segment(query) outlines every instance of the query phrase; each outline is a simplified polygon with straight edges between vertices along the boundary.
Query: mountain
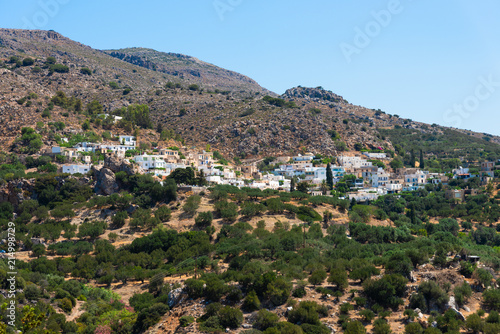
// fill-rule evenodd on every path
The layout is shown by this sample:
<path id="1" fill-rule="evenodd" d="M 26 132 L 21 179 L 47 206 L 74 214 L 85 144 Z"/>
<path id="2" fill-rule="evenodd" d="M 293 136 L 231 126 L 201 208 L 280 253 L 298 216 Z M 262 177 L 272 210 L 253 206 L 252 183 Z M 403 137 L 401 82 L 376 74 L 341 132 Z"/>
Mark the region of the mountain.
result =
<path id="1" fill-rule="evenodd" d="M 166 53 L 144 48 L 126 48 L 128 49 L 108 50 L 104 50 L 104 52 L 114 57 L 139 66 L 155 71 L 175 76 L 211 89 L 226 90 L 243 93 L 248 92 L 255 92 L 267 94 L 272 94 L 271 92 L 263 88 L 250 78 L 241 74 L 218 67 L 190 56 L 174 53 Z"/>
<path id="2" fill-rule="evenodd" d="M 352 104 L 341 96 L 321 88 L 295 87 L 278 96 L 261 87 L 254 81 L 240 74 L 219 68 L 189 56 L 138 48 L 101 51 L 71 40 L 54 31 L 0 29 L 0 134 L 0 147 L 8 152 L 23 126 L 51 125 L 55 122 L 65 122 L 67 132 L 80 132 L 87 117 L 85 110 L 92 101 L 98 101 L 103 107 L 101 112 L 112 112 L 119 108 L 135 104 L 147 104 L 155 130 L 160 127 L 170 130 L 187 145 L 203 148 L 208 144 L 228 157 L 246 158 L 295 154 L 304 151 L 327 155 L 335 155 L 342 151 L 380 148 L 391 150 L 409 151 L 427 147 L 425 154 L 433 157 L 436 147 L 421 145 L 426 140 L 441 144 L 441 156 L 462 158 L 471 155 L 478 156 L 483 149 L 482 156 L 500 156 L 500 137 L 423 123 Z M 61 91 L 69 98 L 82 103 L 81 112 L 68 112 L 67 108 L 51 105 L 51 98 Z M 147 143 L 160 141 L 159 134 L 152 130 L 140 132 L 139 140 Z M 41 131 L 45 144 L 49 144 L 56 137 L 52 131 Z M 89 124 L 98 135 L 104 131 L 100 124 Z M 114 126 L 112 132 L 126 132 L 130 130 Z M 456 147 L 458 142 L 468 144 L 460 148 Z M 48 62 L 46 57 L 51 57 L 55 65 Z"/>

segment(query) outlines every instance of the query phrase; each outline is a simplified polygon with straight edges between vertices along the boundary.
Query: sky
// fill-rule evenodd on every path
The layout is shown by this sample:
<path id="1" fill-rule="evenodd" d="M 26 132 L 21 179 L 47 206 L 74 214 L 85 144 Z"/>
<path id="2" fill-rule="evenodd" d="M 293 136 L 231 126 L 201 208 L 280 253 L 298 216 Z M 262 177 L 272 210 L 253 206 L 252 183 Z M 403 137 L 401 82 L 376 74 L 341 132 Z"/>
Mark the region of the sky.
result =
<path id="1" fill-rule="evenodd" d="M 279 94 L 295 86 L 322 87 L 342 96 L 351 103 L 383 111 L 413 120 L 500 135 L 498 110 L 500 105 L 500 21 L 496 18 L 500 10 L 500 2 L 493 0 L 472 1 L 458 0 L 362 0 L 354 1 L 332 0 L 148 0 L 142 1 L 120 0 L 25 0 L 21 2 L 0 0 L 0 27 L 9 28 L 54 30 L 74 40 L 98 49 L 115 49 L 129 47 L 148 47 L 159 51 L 182 53 L 250 77 L 266 88 Z"/>

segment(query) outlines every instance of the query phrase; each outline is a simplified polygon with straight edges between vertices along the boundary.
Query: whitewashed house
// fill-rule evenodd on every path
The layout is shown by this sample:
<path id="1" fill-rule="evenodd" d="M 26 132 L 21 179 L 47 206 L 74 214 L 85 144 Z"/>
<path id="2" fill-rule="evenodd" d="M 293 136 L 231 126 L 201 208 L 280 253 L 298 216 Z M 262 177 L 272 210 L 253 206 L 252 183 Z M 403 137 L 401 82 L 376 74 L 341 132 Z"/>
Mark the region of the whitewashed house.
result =
<path id="1" fill-rule="evenodd" d="M 67 164 L 62 166 L 62 173 L 77 174 L 75 173 L 86 174 L 90 171 L 90 165 L 85 165 L 77 164 L 71 165 Z"/>
<path id="2" fill-rule="evenodd" d="M 131 146 L 135 148 L 136 144 L 136 140 L 134 136 L 122 135 L 120 135 L 119 138 L 119 142 L 124 146 Z"/>
<path id="3" fill-rule="evenodd" d="M 161 168 L 166 168 L 166 164 L 164 160 L 160 157 L 155 155 L 149 155 L 145 154 L 143 155 L 136 156 L 135 155 L 134 160 L 139 166 L 145 170 Z"/>

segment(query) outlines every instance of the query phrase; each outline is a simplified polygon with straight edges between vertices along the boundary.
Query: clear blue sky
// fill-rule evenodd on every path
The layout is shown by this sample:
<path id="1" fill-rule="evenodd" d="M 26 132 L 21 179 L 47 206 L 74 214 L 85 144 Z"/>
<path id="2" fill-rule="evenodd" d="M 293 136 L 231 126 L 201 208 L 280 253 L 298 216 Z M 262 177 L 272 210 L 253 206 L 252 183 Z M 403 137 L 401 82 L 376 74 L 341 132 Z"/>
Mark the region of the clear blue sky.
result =
<path id="1" fill-rule="evenodd" d="M 498 108 L 500 104 L 500 21 L 497 17 L 500 12 L 500 2 L 492 0 L 475 1 L 453 0 L 432 1 L 428 0 L 366 0 L 352 1 L 330 0 L 305 1 L 289 0 L 150 0 L 146 1 L 48 0 L 24 0 L 22 5 L 14 1 L 2 1 L 0 15 L 1 26 L 7 28 L 32 27 L 55 30 L 72 39 L 99 49 L 130 47 L 148 47 L 161 51 L 187 54 L 222 67 L 250 76 L 263 86 L 279 94 L 294 86 L 321 86 L 343 96 L 352 103 L 385 111 L 415 120 L 463 128 L 500 135 Z M 374 13 L 380 13 L 377 22 Z"/>

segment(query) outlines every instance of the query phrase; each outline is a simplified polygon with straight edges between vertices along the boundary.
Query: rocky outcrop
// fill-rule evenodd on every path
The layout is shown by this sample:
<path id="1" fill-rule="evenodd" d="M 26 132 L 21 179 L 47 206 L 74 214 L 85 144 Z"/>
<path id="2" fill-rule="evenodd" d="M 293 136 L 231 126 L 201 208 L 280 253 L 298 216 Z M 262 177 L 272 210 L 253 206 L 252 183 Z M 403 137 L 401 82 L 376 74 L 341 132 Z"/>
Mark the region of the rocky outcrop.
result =
<path id="1" fill-rule="evenodd" d="M 141 172 L 139 166 L 137 165 L 133 165 L 118 157 L 112 154 L 105 156 L 104 164 L 104 168 L 106 168 L 110 170 L 115 173 L 122 171 L 126 172 L 129 175 L 137 174 L 137 173 Z"/>
<path id="2" fill-rule="evenodd" d="M 109 195 L 118 192 L 119 187 L 116 181 L 116 177 L 112 170 L 108 168 L 100 168 L 102 169 L 93 168 L 94 173 L 96 181 L 95 192 L 102 195 Z"/>
<path id="3" fill-rule="evenodd" d="M 347 103 L 342 96 L 336 94 L 330 91 L 323 89 L 322 87 L 310 88 L 298 86 L 287 90 L 282 96 L 283 98 L 290 99 L 299 98 L 308 99 L 312 99 L 317 101 L 322 100 L 332 102 L 340 102 Z"/>
<path id="4" fill-rule="evenodd" d="M 32 193 L 33 189 L 34 179 L 28 180 L 17 180 L 11 181 L 7 183 L 0 187 L 0 202 L 7 202 L 11 203 L 15 207 L 16 207 L 23 202 L 26 198 L 26 193 Z"/>

